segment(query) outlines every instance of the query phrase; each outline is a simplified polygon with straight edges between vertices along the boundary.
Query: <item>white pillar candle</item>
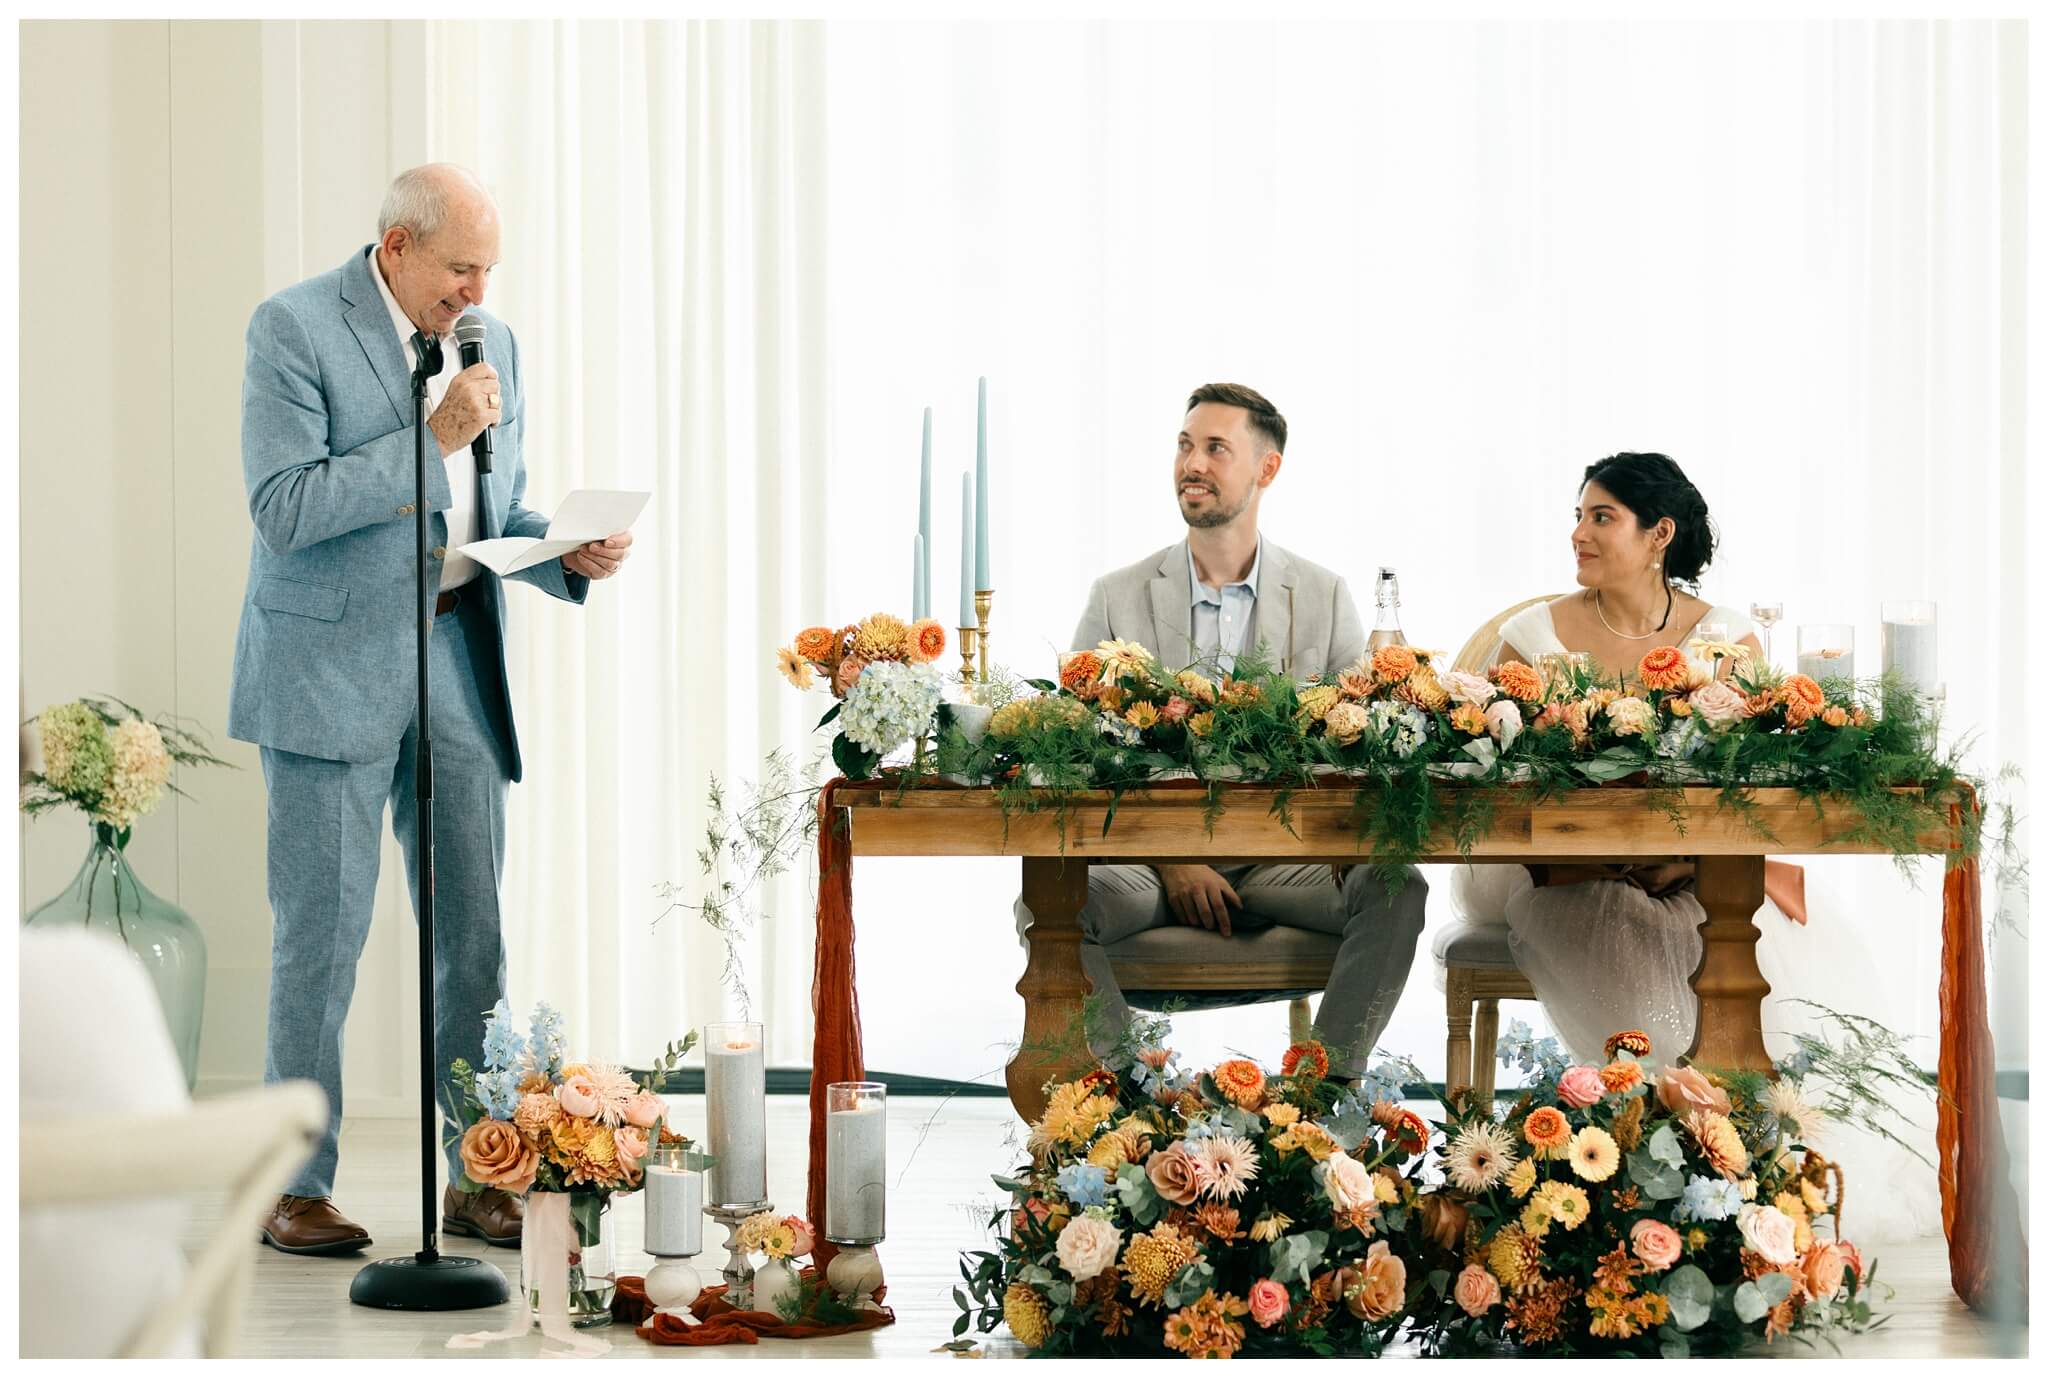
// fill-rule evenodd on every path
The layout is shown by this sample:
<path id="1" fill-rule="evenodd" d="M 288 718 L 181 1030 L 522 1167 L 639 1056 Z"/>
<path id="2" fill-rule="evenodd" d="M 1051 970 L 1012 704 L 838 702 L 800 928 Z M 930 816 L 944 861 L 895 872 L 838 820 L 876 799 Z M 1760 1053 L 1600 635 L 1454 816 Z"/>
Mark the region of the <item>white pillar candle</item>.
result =
<path id="1" fill-rule="evenodd" d="M 765 1201 L 765 1066 L 761 1024 L 710 1024 L 705 1036 L 708 1150 L 717 1161 L 709 1170 L 713 1205 L 734 1205 Z"/>
<path id="2" fill-rule="evenodd" d="M 886 1090 L 879 1083 L 834 1083 L 828 1086 L 825 1237 L 836 1242 L 871 1243 L 884 1238 L 886 1219 Z"/>
<path id="3" fill-rule="evenodd" d="M 1814 652 L 1802 652 L 1798 658 L 1798 672 L 1820 682 L 1835 678 L 1855 679 L 1854 651 L 1844 650 L 1825 650 Z"/>
<path id="4" fill-rule="evenodd" d="M 1921 694 L 1932 695 L 1940 680 L 1937 658 L 1937 628 L 1934 603 L 1914 603 L 1901 605 L 1885 604 L 1882 628 L 1882 667 L 1886 673 L 1895 673 Z"/>
<path id="5" fill-rule="evenodd" d="M 674 1257 L 694 1256 L 702 1252 L 703 1178 L 699 1172 L 651 1161 L 646 1170 L 645 1195 L 645 1251 L 651 1255 Z"/>

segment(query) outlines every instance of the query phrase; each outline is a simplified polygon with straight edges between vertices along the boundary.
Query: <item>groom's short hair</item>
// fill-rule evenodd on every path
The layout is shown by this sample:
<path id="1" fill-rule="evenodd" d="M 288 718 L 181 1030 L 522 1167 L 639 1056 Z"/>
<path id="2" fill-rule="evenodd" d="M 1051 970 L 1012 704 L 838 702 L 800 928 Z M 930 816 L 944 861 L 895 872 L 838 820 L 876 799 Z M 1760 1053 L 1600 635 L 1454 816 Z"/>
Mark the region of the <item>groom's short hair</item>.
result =
<path id="1" fill-rule="evenodd" d="M 1248 412 L 1248 427 L 1274 451 L 1283 453 L 1287 435 L 1287 422 L 1270 401 L 1250 387 L 1231 383 L 1213 383 L 1199 386 L 1189 396 L 1184 413 L 1205 402 L 1241 407 Z"/>

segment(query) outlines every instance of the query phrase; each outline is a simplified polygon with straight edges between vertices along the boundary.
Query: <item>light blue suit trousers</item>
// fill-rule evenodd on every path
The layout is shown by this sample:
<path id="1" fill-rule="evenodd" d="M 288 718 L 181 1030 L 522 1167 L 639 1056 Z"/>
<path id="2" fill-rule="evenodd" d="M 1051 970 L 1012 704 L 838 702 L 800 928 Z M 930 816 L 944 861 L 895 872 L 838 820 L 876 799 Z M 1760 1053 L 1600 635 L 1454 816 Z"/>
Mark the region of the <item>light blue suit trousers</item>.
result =
<path id="1" fill-rule="evenodd" d="M 329 1097 L 332 1114 L 317 1151 L 287 1190 L 297 1196 L 331 1195 L 343 1104 L 343 1031 L 355 984 L 356 966 L 370 928 L 379 867 L 379 833 L 387 801 L 416 898 L 421 860 L 416 851 L 417 717 L 389 756 L 368 762 L 334 761 L 266 747 L 260 752 L 268 789 L 269 897 L 274 917 L 266 1082 L 305 1077 L 319 1082 Z M 435 957 L 435 1065 L 442 1072 L 437 1088 L 451 1182 L 458 1175 L 459 1106 L 446 1070 L 457 1057 L 481 1067 L 484 1018 L 506 989 L 499 892 L 505 846 L 505 808 L 511 765 L 509 718 L 498 685 L 493 581 L 487 573 L 459 590 L 457 607 L 435 619 L 430 642 L 430 706 L 434 749 Z"/>

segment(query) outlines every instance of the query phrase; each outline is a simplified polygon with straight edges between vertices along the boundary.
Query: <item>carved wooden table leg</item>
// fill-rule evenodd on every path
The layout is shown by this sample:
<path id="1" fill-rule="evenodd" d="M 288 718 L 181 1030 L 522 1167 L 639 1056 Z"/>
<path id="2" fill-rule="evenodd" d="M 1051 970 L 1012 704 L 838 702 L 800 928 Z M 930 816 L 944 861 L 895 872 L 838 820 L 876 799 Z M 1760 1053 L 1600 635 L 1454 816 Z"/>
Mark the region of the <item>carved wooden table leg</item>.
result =
<path id="1" fill-rule="evenodd" d="M 1707 915 L 1699 930 L 1704 941 L 1701 961 L 1691 980 L 1698 999 L 1698 1024 L 1688 1060 L 1709 1069 L 1770 1071 L 1771 1063 L 1762 1038 L 1761 1001 L 1770 989 L 1758 966 L 1755 948 L 1761 935 L 1753 922 L 1764 900 L 1764 859 L 1760 856 L 1702 856 L 1697 859 L 1697 895 Z"/>
<path id="2" fill-rule="evenodd" d="M 1027 935 L 1027 962 L 1016 988 L 1026 1001 L 1023 1038 L 1005 1073 L 1012 1104 L 1026 1121 L 1039 1119 L 1046 1106 L 1045 1082 L 1081 1076 L 1095 1064 L 1087 1045 L 1083 1020 L 1085 1001 L 1092 988 L 1078 955 L 1082 936 L 1077 917 L 1087 898 L 1088 864 L 1076 859 L 1029 857 L 1022 859 L 1022 896 L 1034 919 Z"/>

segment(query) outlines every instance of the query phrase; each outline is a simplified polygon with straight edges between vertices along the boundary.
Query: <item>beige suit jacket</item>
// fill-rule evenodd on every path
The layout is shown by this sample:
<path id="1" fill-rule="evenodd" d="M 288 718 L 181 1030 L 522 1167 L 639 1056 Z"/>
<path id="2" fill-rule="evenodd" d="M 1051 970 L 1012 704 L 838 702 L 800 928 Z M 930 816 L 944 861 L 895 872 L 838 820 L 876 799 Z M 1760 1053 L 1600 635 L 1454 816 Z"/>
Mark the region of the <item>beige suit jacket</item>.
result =
<path id="1" fill-rule="evenodd" d="M 1263 644 L 1270 658 L 1297 681 L 1319 673 L 1330 677 L 1359 660 L 1366 650 L 1366 632 L 1345 581 L 1335 573 L 1266 541 L 1263 545 L 1253 616 L 1243 644 L 1248 651 Z M 1170 668 L 1182 668 L 1198 659 L 1192 640 L 1192 589 L 1187 541 L 1183 541 L 1095 580 L 1070 649 L 1091 649 L 1107 638 L 1134 641 L 1146 647 Z"/>

